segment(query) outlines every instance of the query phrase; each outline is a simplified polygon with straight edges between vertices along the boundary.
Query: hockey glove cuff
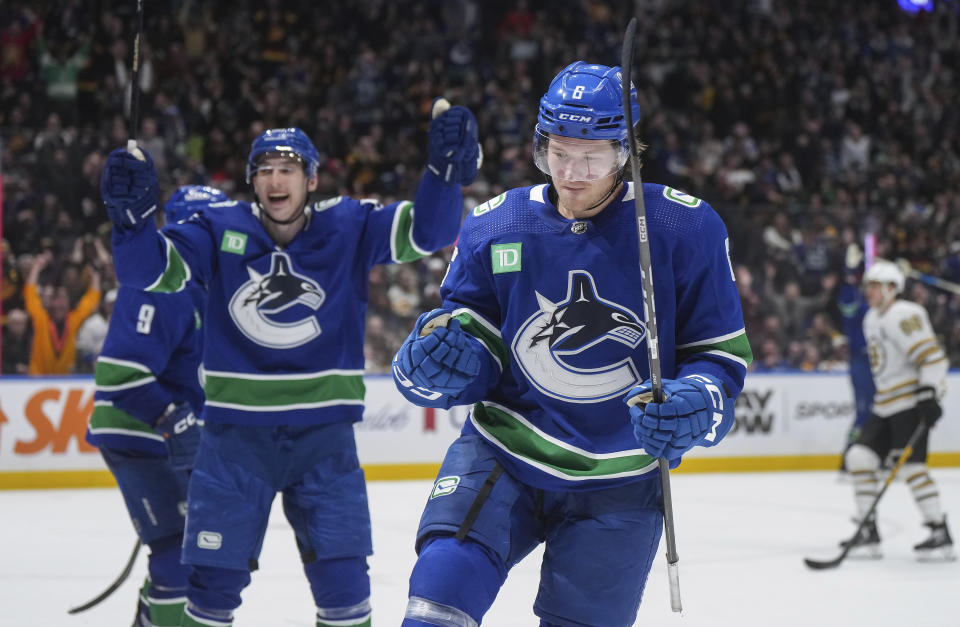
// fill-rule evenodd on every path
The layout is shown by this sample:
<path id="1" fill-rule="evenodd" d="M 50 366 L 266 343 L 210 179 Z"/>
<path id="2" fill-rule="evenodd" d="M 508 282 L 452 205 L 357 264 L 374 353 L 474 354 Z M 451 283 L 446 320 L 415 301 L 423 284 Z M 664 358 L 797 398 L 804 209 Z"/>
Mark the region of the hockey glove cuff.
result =
<path id="1" fill-rule="evenodd" d="M 917 389 L 916 398 L 916 408 L 920 417 L 926 424 L 928 428 L 932 428 L 942 415 L 942 410 L 936 390 L 931 386 L 922 386 Z"/>

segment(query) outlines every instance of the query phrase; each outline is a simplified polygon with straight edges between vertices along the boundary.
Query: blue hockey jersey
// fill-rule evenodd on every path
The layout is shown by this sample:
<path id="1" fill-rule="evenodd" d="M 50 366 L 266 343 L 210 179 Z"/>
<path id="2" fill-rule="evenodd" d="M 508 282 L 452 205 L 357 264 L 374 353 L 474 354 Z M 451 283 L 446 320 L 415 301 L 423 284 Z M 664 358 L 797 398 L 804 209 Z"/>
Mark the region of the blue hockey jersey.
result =
<path id="1" fill-rule="evenodd" d="M 441 289 L 444 305 L 485 348 L 485 368 L 476 381 L 495 382 L 455 402 L 475 402 L 463 432 L 479 434 L 497 450 L 502 465 L 525 482 L 546 489 L 587 489 L 627 482 L 656 471 L 657 462 L 637 446 L 624 397 L 631 388 L 648 378 L 645 316 L 641 285 L 633 183 L 627 183 L 616 201 L 590 220 L 564 219 L 549 199 L 548 185 L 514 189 L 476 208 L 465 220 L 458 246 Z M 742 388 L 747 366 L 752 359 L 729 255 L 729 241 L 723 222 L 707 203 L 668 187 L 647 183 L 643 188 L 649 229 L 662 376 L 671 379 L 702 372 L 720 378 L 733 400 Z M 730 423 L 717 429 L 725 435 Z"/>
<path id="2" fill-rule="evenodd" d="M 95 403 L 86 438 L 91 444 L 164 455 L 166 450 L 163 438 L 151 427 L 171 403 L 188 402 L 198 413 L 203 404 L 203 394 L 200 384 L 200 368 L 202 344 L 202 315 L 205 297 L 203 290 L 195 284 L 176 294 L 154 294 L 123 286 L 119 288 L 104 345 L 96 364 L 95 375 Z"/>
<path id="3" fill-rule="evenodd" d="M 124 283 L 152 291 L 177 291 L 193 279 L 208 289 L 203 360 L 206 421 L 256 425 L 313 424 L 361 420 L 363 409 L 364 332 L 370 268 L 374 265 L 415 260 L 454 242 L 461 218 L 462 198 L 459 186 L 447 187 L 430 180 L 427 174 L 419 188 L 432 202 L 401 202 L 383 206 L 374 201 L 337 197 L 309 206 L 306 225 L 286 247 L 277 246 L 263 227 L 258 204 L 232 201 L 213 203 L 184 222 L 168 225 L 159 233 L 149 228 L 138 232 L 114 231 L 114 252 L 118 277 Z"/>

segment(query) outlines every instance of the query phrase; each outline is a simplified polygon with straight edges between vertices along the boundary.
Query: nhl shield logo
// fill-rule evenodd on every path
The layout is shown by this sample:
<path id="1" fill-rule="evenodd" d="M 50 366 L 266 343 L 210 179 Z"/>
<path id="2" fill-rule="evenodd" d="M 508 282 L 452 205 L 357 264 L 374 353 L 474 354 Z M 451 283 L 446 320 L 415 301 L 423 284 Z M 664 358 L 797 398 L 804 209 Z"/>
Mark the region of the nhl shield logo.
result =
<path id="1" fill-rule="evenodd" d="M 291 260 L 285 252 L 274 252 L 271 257 L 271 265 L 267 274 L 261 274 L 247 265 L 249 280 L 234 293 L 229 304 L 230 314 L 236 325 L 249 339 L 265 347 L 283 349 L 294 348 L 310 341 L 320 335 L 321 327 L 313 314 L 323 303 L 326 297 L 323 289 L 309 277 L 295 272 Z"/>
<path id="2" fill-rule="evenodd" d="M 594 279 L 587 271 L 579 270 L 569 272 L 566 298 L 554 302 L 535 291 L 539 309 L 519 329 L 511 346 L 511 350 L 525 377 L 544 394 L 569 402 L 587 403 L 598 402 L 622 395 L 641 380 L 640 372 L 631 357 L 624 354 L 638 347 L 648 331 L 637 314 L 625 307 L 602 298 L 598 295 Z M 627 351 L 608 346 L 607 341 L 627 347 Z"/>

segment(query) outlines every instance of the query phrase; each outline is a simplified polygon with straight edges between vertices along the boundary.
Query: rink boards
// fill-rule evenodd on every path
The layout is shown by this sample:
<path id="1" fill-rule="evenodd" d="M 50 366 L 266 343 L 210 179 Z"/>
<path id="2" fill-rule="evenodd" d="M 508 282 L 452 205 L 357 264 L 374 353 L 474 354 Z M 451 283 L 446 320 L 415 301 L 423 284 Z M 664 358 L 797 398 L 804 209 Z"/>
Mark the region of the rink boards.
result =
<path id="1" fill-rule="evenodd" d="M 836 468 L 854 415 L 852 392 L 847 374 L 799 374 L 751 375 L 737 403 L 737 424 L 720 445 L 709 449 L 697 448 L 685 458 L 678 472 L 774 471 L 779 470 L 826 470 Z M 7 377 L 0 379 L 0 489 L 108 486 L 114 484 L 97 451 L 82 438 L 93 407 L 94 384 L 91 377 L 67 377 L 47 378 Z M 423 409 L 409 404 L 396 392 L 391 377 L 380 375 L 366 376 L 366 408 L 364 420 L 356 426 L 359 454 L 369 480 L 433 478 L 447 446 L 455 438 L 466 416 L 465 407 L 448 411 Z M 944 416 L 933 431 L 930 462 L 934 466 L 960 466 L 960 372 L 950 372 Z"/>

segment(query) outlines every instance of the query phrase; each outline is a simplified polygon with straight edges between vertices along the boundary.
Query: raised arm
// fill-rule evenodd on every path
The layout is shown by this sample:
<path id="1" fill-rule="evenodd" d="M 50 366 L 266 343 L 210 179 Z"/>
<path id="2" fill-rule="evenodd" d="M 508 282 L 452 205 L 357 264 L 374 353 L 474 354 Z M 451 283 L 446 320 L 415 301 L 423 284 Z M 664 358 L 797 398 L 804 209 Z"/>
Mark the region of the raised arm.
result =
<path id="1" fill-rule="evenodd" d="M 463 200 L 461 185 L 470 185 L 476 177 L 482 159 L 478 140 L 476 120 L 470 110 L 462 106 L 452 107 L 443 99 L 438 99 L 434 104 L 429 133 L 429 153 L 427 163 L 413 202 L 403 201 L 383 208 L 373 203 L 366 203 L 369 212 L 364 238 L 361 244 L 361 255 L 372 265 L 384 263 L 409 262 L 426 256 L 455 242 L 462 218 Z"/>

